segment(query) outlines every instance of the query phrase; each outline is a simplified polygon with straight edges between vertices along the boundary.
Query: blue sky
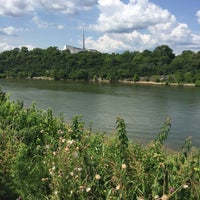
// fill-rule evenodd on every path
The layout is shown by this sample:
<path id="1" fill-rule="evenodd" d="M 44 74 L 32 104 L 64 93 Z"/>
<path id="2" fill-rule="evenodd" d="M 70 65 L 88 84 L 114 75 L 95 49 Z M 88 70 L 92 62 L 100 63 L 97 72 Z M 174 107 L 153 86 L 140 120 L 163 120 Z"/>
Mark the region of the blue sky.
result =
<path id="1" fill-rule="evenodd" d="M 0 51 L 8 50 L 17 47 L 26 46 L 30 49 L 38 47 L 41 48 L 46 48 L 50 46 L 55 46 L 62 50 L 65 44 L 82 47 L 82 30 L 84 27 L 85 33 L 85 42 L 86 48 L 96 49 L 102 52 L 106 52 L 110 53 L 114 52 L 133 51 L 142 51 L 146 49 L 152 50 L 159 45 L 165 44 L 172 48 L 177 55 L 184 50 L 200 51 L 200 0 L 55 0 L 0 0 Z"/>

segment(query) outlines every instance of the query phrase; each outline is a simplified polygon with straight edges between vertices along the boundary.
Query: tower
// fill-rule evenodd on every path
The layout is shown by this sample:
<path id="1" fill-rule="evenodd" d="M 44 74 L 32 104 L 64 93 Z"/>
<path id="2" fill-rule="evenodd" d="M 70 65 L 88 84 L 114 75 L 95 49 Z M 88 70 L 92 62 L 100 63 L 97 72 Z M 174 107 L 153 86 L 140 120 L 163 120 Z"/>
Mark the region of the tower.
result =
<path id="1" fill-rule="evenodd" d="M 85 39 L 84 32 L 84 28 L 83 30 L 83 50 L 85 50 Z"/>

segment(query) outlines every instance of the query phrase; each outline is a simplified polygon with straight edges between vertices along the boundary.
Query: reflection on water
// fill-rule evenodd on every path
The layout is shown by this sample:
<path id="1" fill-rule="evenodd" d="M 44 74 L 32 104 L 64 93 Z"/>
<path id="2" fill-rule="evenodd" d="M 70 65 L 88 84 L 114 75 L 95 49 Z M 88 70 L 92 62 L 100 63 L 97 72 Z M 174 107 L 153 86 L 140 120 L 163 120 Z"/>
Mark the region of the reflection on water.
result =
<path id="1" fill-rule="evenodd" d="M 11 99 L 24 101 L 25 106 L 29 106 L 34 100 L 38 107 L 44 109 L 51 108 L 56 115 L 62 113 L 66 121 L 70 121 L 74 115 L 81 114 L 87 126 L 91 123 L 94 131 L 103 131 L 107 132 L 114 131 L 115 127 L 115 121 L 117 116 L 121 116 L 126 121 L 128 135 L 131 140 L 146 142 L 154 139 L 160 130 L 160 128 L 167 117 L 172 118 L 172 132 L 167 140 L 170 147 L 179 147 L 183 144 L 184 140 L 187 136 L 192 136 L 194 145 L 200 146 L 200 126 L 199 122 L 200 116 L 200 88 L 194 88 L 173 87 L 157 86 L 147 86 L 101 83 L 74 82 L 64 81 L 24 80 L 0 80 L 0 84 L 4 90 L 10 93 Z"/>

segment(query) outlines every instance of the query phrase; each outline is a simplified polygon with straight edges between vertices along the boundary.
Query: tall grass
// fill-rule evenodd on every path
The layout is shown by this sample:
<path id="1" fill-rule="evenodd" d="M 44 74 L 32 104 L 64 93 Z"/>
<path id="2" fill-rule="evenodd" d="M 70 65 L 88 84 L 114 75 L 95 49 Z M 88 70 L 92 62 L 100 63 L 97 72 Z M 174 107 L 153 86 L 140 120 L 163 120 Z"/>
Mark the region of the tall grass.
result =
<path id="1" fill-rule="evenodd" d="M 112 135 L 101 133 L 94 133 L 84 128 L 84 122 L 80 116 L 75 116 L 70 124 L 65 124 L 62 118 L 54 118 L 51 110 L 43 111 L 38 109 L 34 103 L 28 110 L 23 107 L 23 103 L 19 102 L 11 102 L 7 96 L 1 91 L 0 94 L 0 200 L 13 199 L 36 200 L 40 199 L 64 200 L 72 199 L 85 200 L 96 199 L 101 200 L 140 200 L 155 199 L 165 200 L 169 199 L 176 200 L 195 200 L 200 199 L 200 151 L 192 146 L 190 137 L 183 142 L 183 147 L 178 151 L 170 151 L 165 148 L 164 144 L 170 131 L 171 124 L 169 119 L 164 122 L 163 126 L 158 134 L 156 139 L 146 147 L 128 140 L 127 136 L 125 123 L 123 119 L 117 117 L 116 124 L 116 133 Z"/>

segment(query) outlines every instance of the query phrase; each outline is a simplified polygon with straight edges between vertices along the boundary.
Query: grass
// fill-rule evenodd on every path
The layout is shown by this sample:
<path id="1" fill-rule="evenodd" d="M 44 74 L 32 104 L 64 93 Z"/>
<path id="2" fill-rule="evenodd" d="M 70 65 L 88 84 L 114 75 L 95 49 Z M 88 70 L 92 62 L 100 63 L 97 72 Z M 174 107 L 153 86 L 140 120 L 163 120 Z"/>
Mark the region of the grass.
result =
<path id="1" fill-rule="evenodd" d="M 70 124 L 66 124 L 62 118 L 54 118 L 51 110 L 44 111 L 38 109 L 34 103 L 28 110 L 23 107 L 23 103 L 19 102 L 11 102 L 7 96 L 1 90 L 0 95 L 0 200 L 22 199 L 29 200 L 43 199 L 60 200 L 72 199 L 85 200 L 96 199 L 101 200 L 139 200 L 156 199 L 164 200 L 168 199 L 173 200 L 195 200 L 200 199 L 200 151 L 192 146 L 191 138 L 187 138 L 183 143 L 182 148 L 178 151 L 169 151 L 165 148 L 164 143 L 170 133 L 171 124 L 170 119 L 166 120 L 163 125 L 155 140 L 146 147 L 128 140 L 127 136 L 125 123 L 123 119 L 117 117 L 116 124 L 116 131 L 114 135 L 99 133 L 94 133 L 84 128 L 84 123 L 80 116 L 75 116 Z"/>

